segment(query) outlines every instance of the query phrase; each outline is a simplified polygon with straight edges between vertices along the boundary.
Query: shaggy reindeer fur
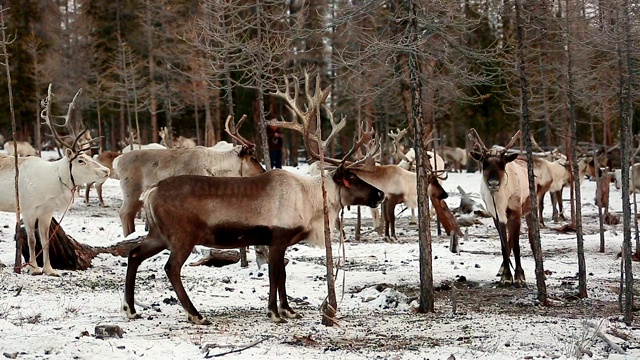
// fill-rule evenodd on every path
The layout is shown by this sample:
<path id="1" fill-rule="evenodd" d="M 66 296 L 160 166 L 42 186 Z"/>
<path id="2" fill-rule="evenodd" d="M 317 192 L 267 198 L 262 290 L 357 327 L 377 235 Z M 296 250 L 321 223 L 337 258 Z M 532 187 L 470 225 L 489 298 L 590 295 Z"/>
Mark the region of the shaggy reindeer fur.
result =
<path id="1" fill-rule="evenodd" d="M 123 154 L 114 161 L 114 168 L 119 178 L 123 196 L 123 203 L 120 213 L 124 236 L 128 235 L 135 231 L 134 215 L 142 208 L 142 203 L 139 199 L 142 192 L 159 181 L 169 177 L 180 175 L 193 175 L 239 177 L 253 176 L 264 172 L 265 170 L 254 155 L 253 150 L 243 145 L 239 145 L 228 151 L 218 151 L 203 147 L 197 147 L 188 149 L 138 150 Z"/>
<path id="2" fill-rule="evenodd" d="M 280 315 L 289 318 L 300 318 L 289 305 L 286 293 L 284 253 L 289 246 L 304 240 L 314 245 L 324 245 L 324 218 L 321 176 L 307 177 L 276 169 L 254 177 L 236 179 L 186 175 L 165 179 L 143 193 L 141 199 L 144 203 L 150 230 L 148 237 L 129 253 L 129 257 L 125 288 L 125 304 L 123 308 L 129 318 L 138 318 L 134 305 L 134 292 L 136 272 L 141 262 L 165 249 L 169 249 L 171 253 L 165 269 L 178 298 L 186 311 L 188 320 L 197 324 L 211 323 L 197 311 L 184 289 L 180 276 L 181 268 L 196 244 L 218 248 L 234 248 L 251 245 L 269 245 L 269 275 L 270 285 L 268 307 L 268 317 L 275 322 L 284 322 Z M 335 171 L 328 173 L 326 183 L 327 203 L 330 219 L 337 219 L 339 211 L 346 205 L 377 206 L 385 196 L 382 192 L 358 178 L 353 172 L 340 166 Z M 277 307 L 277 292 L 280 298 L 280 308 Z M 328 221 L 332 230 L 335 221 Z"/>

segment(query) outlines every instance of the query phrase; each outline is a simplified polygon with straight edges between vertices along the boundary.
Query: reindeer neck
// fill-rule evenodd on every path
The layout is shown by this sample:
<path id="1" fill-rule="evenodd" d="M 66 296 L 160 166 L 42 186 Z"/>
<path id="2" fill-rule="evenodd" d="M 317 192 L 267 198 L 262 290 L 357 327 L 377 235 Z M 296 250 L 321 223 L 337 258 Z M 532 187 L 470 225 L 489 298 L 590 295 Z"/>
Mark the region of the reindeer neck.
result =
<path id="1" fill-rule="evenodd" d="M 57 166 L 58 170 L 58 178 L 62 186 L 72 192 L 76 186 L 73 176 L 72 171 L 72 162 L 65 156 L 55 162 Z"/>

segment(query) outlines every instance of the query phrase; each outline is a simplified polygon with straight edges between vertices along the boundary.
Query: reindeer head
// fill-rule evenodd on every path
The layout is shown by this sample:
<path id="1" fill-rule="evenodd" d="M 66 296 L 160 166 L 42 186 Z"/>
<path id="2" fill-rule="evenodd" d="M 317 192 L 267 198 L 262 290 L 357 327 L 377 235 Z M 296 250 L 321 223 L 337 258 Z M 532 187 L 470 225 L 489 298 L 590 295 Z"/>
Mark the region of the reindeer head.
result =
<path id="1" fill-rule="evenodd" d="M 225 130 L 230 136 L 241 144 L 234 147 L 238 155 L 241 159 L 241 172 L 242 176 L 254 176 L 265 172 L 265 170 L 256 156 L 255 151 L 255 144 L 242 137 L 238 132 L 239 128 L 241 127 L 247 116 L 244 114 L 237 124 L 232 121 L 233 117 L 229 115 L 225 123 Z"/>
<path id="2" fill-rule="evenodd" d="M 41 112 L 41 118 L 44 120 L 44 124 L 48 126 L 52 133 L 48 135 L 54 138 L 65 150 L 65 157 L 69 163 L 70 178 L 73 185 L 80 184 L 91 183 L 108 177 L 110 172 L 108 168 L 103 166 L 84 152 L 91 148 L 95 142 L 99 141 L 99 138 L 86 138 L 85 135 L 88 131 L 86 128 L 77 136 L 70 125 L 70 119 L 74 112 L 77 98 L 81 92 L 81 89 L 76 93 L 72 101 L 69 105 L 67 114 L 59 117 L 66 119 L 63 124 L 57 124 L 52 122 L 50 113 L 52 97 L 52 85 L 50 84 L 48 88 L 48 93 L 47 98 L 42 101 L 43 110 Z M 73 141 L 69 146 L 66 141 L 68 138 L 60 137 L 56 131 L 56 127 L 68 127 Z"/>
<path id="3" fill-rule="evenodd" d="M 508 154 L 507 152 L 515 143 L 521 133 L 520 130 L 513 136 L 508 144 L 502 149 L 488 149 L 480 138 L 475 129 L 471 128 L 469 136 L 474 144 L 474 148 L 470 151 L 470 155 L 477 161 L 481 163 L 483 174 L 483 179 L 488 189 L 492 192 L 498 191 L 505 178 L 505 171 L 507 163 L 516 160 L 519 154 L 517 153 Z"/>

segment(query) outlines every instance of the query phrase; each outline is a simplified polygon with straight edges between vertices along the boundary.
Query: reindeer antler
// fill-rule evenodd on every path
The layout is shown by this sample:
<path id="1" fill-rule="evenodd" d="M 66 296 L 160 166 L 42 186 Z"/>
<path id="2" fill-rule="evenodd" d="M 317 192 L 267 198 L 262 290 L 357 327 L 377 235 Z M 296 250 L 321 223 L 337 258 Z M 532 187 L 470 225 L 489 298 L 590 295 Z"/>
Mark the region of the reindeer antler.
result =
<path id="1" fill-rule="evenodd" d="M 231 115 L 228 116 L 225 123 L 225 130 L 229 135 L 240 143 L 252 149 L 255 147 L 255 144 L 246 139 L 239 134 L 239 130 L 242 125 L 248 116 L 245 113 L 238 122 L 239 123 L 234 123 L 234 131 L 231 131 L 230 126 L 229 126 L 233 118 Z"/>
<path id="2" fill-rule="evenodd" d="M 346 116 L 343 115 L 336 121 L 334 112 L 329 109 L 325 102 L 331 91 L 331 85 L 322 90 L 320 76 L 316 76 L 316 82 L 314 91 L 312 91 L 310 78 L 308 72 L 305 71 L 304 77 L 305 81 L 306 111 L 301 110 L 298 104 L 299 90 L 300 86 L 298 77 L 293 76 L 294 94 L 292 98 L 290 88 L 290 82 L 285 75 L 285 92 L 277 90 L 271 94 L 284 100 L 293 117 L 292 121 L 276 120 L 272 120 L 267 123 L 270 125 L 295 130 L 303 134 L 305 149 L 311 158 L 318 160 L 321 157 L 314 151 L 310 145 L 312 141 L 325 148 L 346 125 Z M 350 156 L 359 148 L 372 140 L 375 131 L 372 129 L 361 134 L 359 139 L 355 141 L 354 145 L 343 159 L 335 159 L 328 157 L 324 157 L 325 161 L 337 166 L 346 163 L 346 159 Z M 310 132 L 314 124 L 323 109 L 330 121 L 331 127 L 331 132 L 324 141 L 315 133 Z M 364 162 L 368 162 L 371 155 L 368 153 L 364 160 L 353 163 L 347 163 L 349 167 L 359 166 Z M 376 148 L 375 144 L 372 148 Z"/>
<path id="3" fill-rule="evenodd" d="M 401 139 L 405 136 L 408 130 L 408 129 L 401 130 L 399 129 L 395 133 L 391 130 L 389 131 L 387 135 L 393 139 L 392 145 L 393 145 L 394 150 L 394 154 L 396 155 L 401 159 L 409 163 L 412 161 L 408 159 L 403 152 L 399 150 L 398 144 L 399 144 Z"/>
<path id="4" fill-rule="evenodd" d="M 47 97 L 40 102 L 43 109 L 40 114 L 40 117 L 45 121 L 42 123 L 48 126 L 52 133 L 47 135 L 52 137 L 57 141 L 59 145 L 69 149 L 77 153 L 90 149 L 93 145 L 93 143 L 99 141 L 100 137 L 87 140 L 83 147 L 78 148 L 79 140 L 84 136 L 88 129 L 86 128 L 79 134 L 77 136 L 70 125 L 70 119 L 76 106 L 76 102 L 78 97 L 81 93 L 83 89 L 79 89 L 68 106 L 67 114 L 62 116 L 54 116 L 56 117 L 65 119 L 64 123 L 58 124 L 52 122 L 50 112 L 51 114 L 51 104 L 53 96 L 52 93 L 52 84 L 49 84 L 48 88 Z M 70 133 L 74 140 L 71 146 L 66 143 L 63 138 L 69 138 L 67 137 L 60 137 L 54 127 L 69 127 Z"/>
<path id="5" fill-rule="evenodd" d="M 479 150 L 485 153 L 490 153 L 493 151 L 487 147 L 481 139 L 477 132 L 474 128 L 471 128 L 469 132 L 468 136 L 473 143 L 475 147 L 479 148 Z M 499 153 L 504 154 L 512 147 L 513 147 L 521 134 L 521 130 L 518 130 L 512 137 L 509 142 Z M 495 151 L 497 150 L 492 150 Z"/>

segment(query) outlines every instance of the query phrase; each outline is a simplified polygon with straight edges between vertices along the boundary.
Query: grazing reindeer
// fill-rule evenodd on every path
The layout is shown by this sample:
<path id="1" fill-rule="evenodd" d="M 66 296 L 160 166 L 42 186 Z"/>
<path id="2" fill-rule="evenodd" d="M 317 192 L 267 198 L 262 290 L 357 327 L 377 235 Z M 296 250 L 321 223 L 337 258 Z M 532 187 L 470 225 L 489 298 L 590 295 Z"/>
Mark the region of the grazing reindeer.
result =
<path id="1" fill-rule="evenodd" d="M 17 141 L 17 152 L 19 157 L 37 156 L 37 152 L 29 142 L 23 141 Z M 4 148 L 8 155 L 13 156 L 15 155 L 14 150 L 14 141 L 8 141 L 4 143 Z"/>
<path id="2" fill-rule="evenodd" d="M 149 235 L 140 245 L 130 251 L 125 286 L 124 310 L 129 318 L 138 318 L 134 305 L 135 280 L 137 270 L 141 262 L 165 249 L 172 251 L 165 270 L 181 304 L 187 313 L 188 321 L 198 324 L 211 324 L 196 309 L 186 293 L 181 280 L 181 268 L 196 244 L 219 248 L 234 248 L 250 245 L 269 245 L 269 282 L 268 317 L 275 322 L 286 322 L 282 317 L 301 318 L 289 305 L 286 292 L 286 273 L 284 255 L 287 247 L 304 240 L 316 245 L 324 245 L 324 218 L 322 180 L 321 176 L 310 177 L 297 175 L 280 169 L 276 169 L 254 177 L 233 179 L 229 178 L 185 175 L 165 179 L 143 193 L 142 198 L 150 227 Z M 335 219 L 344 205 L 362 205 L 375 206 L 382 201 L 384 194 L 374 187 L 361 180 L 351 169 L 359 164 L 344 165 L 344 160 L 325 158 L 327 162 L 338 167 L 334 171 L 328 172 L 325 186 L 329 218 Z M 279 125 L 304 126 L 305 146 L 309 155 L 317 160 L 319 156 L 309 147 L 310 132 L 309 121 L 315 121 L 315 115 L 328 95 L 329 89 L 321 90 L 318 77 L 315 95 L 306 94 L 313 100 L 306 112 L 299 111 L 303 123 L 279 121 Z M 353 147 L 361 146 L 367 138 L 363 137 Z M 280 299 L 279 309 L 276 302 L 278 294 Z M 328 140 L 338 132 L 332 132 Z M 330 220 L 330 228 L 334 227 Z"/>
<path id="3" fill-rule="evenodd" d="M 120 153 L 111 151 L 104 151 L 100 154 L 93 157 L 97 162 L 106 167 L 110 170 L 110 178 L 114 179 L 118 179 L 117 173 L 113 170 L 113 163 L 116 158 L 120 155 Z M 98 196 L 100 206 L 105 207 L 104 201 L 102 195 L 102 186 L 107 179 L 103 179 L 92 183 L 86 184 L 85 195 L 85 203 L 89 204 L 89 197 L 91 186 L 95 184 Z"/>
<path id="4" fill-rule="evenodd" d="M 52 267 L 49 258 L 49 230 L 52 217 L 55 211 L 61 211 L 72 204 L 75 190 L 77 185 L 106 179 L 109 174 L 109 169 L 99 164 L 90 157 L 83 153 L 84 148 L 80 148 L 77 141 L 68 147 L 56 132 L 56 127 L 68 126 L 70 117 L 74 109 L 80 90 L 76 93 L 65 117 L 65 123 L 61 125 L 52 123 L 50 116 L 52 94 L 50 84 L 47 97 L 43 102 L 44 108 L 41 113 L 41 117 L 52 132 L 52 136 L 65 148 L 64 156 L 59 160 L 50 162 L 38 157 L 19 158 L 19 174 L 18 184 L 20 197 L 20 207 L 27 233 L 30 259 L 28 270 L 31 274 L 42 274 L 60 276 Z M 0 158 L 0 189 L 0 211 L 14 212 L 16 207 L 16 195 L 13 190 L 15 177 L 14 158 L 9 156 Z M 36 242 L 35 231 L 36 221 L 42 246 L 44 265 L 43 270 L 38 267 L 35 254 Z"/>
<path id="5" fill-rule="evenodd" d="M 264 172 L 265 170 L 255 156 L 254 151 L 255 145 L 236 133 L 230 133 L 229 124 L 232 119 L 230 115 L 226 122 L 226 131 L 242 144 L 226 151 L 219 151 L 204 147 L 199 147 L 184 149 L 137 150 L 124 154 L 116 159 L 114 163 L 114 168 L 119 178 L 124 201 L 120 211 L 120 216 L 125 237 L 135 231 L 134 215 L 141 209 L 143 204 L 139 199 L 142 192 L 159 181 L 172 176 L 183 175 L 201 175 L 234 177 L 253 176 Z M 246 117 L 244 115 L 236 129 L 237 130 Z"/>
<path id="6" fill-rule="evenodd" d="M 530 233 L 532 228 L 531 215 L 529 210 L 530 204 L 527 168 L 526 163 L 518 158 L 518 153 L 507 154 L 507 150 L 513 146 L 520 135 L 520 130 L 513 136 L 507 146 L 500 150 L 487 148 L 482 141 L 473 127 L 468 135 L 474 144 L 474 148 L 470 153 L 471 157 L 482 164 L 482 180 L 480 188 L 482 198 L 488 211 L 492 216 L 500 235 L 503 260 L 501 269 L 502 273 L 500 284 L 504 286 L 512 284 L 516 286 L 526 285 L 524 272 L 521 265 L 519 240 L 522 214 L 526 214 L 526 219 Z M 515 281 L 511 273 L 509 256 L 512 248 L 515 260 Z"/>

